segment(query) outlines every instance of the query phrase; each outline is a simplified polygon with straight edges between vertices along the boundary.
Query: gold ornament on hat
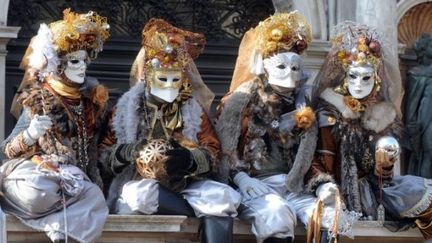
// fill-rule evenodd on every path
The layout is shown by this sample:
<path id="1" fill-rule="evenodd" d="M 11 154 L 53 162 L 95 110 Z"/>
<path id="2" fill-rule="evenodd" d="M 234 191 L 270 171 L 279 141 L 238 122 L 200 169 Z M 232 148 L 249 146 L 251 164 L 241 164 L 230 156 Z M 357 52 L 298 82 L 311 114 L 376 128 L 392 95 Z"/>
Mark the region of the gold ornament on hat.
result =
<path id="1" fill-rule="evenodd" d="M 63 11 L 63 20 L 54 22 L 49 25 L 53 36 L 53 42 L 60 56 L 79 50 L 87 50 L 91 58 L 96 58 L 98 52 L 102 50 L 104 42 L 108 39 L 110 26 L 107 22 L 107 18 L 103 17 L 92 11 L 85 14 L 74 13 L 68 8 Z"/>
<path id="2" fill-rule="evenodd" d="M 341 33 L 337 36 L 331 39 L 334 47 L 339 49 L 336 54 L 338 60 L 345 70 L 351 65 L 357 65 L 362 66 L 367 65 L 371 66 L 376 70 L 378 70 L 381 62 L 381 46 L 379 42 L 372 37 L 368 37 L 364 34 L 360 34 L 356 41 L 356 43 L 353 48 L 349 49 L 350 45 L 347 45 L 344 41 L 343 36 L 347 33 Z"/>
<path id="3" fill-rule="evenodd" d="M 200 33 L 196 33 L 180 29 L 170 24 L 164 20 L 153 18 L 144 27 L 142 34 L 143 39 L 142 44 L 145 51 L 144 63 L 146 80 L 151 84 L 154 79 L 156 72 L 162 73 L 167 72 L 178 71 L 182 72 L 182 80 L 183 90 L 190 90 L 189 83 L 185 74 L 188 66 L 203 50 L 206 42 L 204 35 Z"/>
<path id="4" fill-rule="evenodd" d="M 264 58 L 281 51 L 292 51 L 300 53 L 311 43 L 312 37 L 312 33 L 310 25 L 304 16 L 295 11 L 288 13 L 277 13 L 263 21 L 256 27 L 258 47 L 261 54 Z"/>
<path id="5" fill-rule="evenodd" d="M 370 66 L 375 70 L 374 75 L 375 80 L 374 89 L 371 94 L 375 94 L 380 91 L 381 85 L 381 80 L 378 73 L 382 60 L 381 59 L 381 45 L 374 34 L 370 33 L 368 29 L 360 28 L 354 30 L 348 27 L 349 33 L 347 33 L 342 31 L 336 35 L 331 40 L 333 45 L 332 49 L 336 49 L 336 57 L 337 63 L 342 66 L 346 72 L 350 66 Z M 357 102 L 353 101 L 353 97 L 350 96 L 345 99 L 345 103 L 355 112 L 363 111 L 365 106 L 357 104 Z M 344 78 L 341 84 L 334 89 L 334 91 L 345 96 L 349 95 L 348 88 L 347 78 Z"/>

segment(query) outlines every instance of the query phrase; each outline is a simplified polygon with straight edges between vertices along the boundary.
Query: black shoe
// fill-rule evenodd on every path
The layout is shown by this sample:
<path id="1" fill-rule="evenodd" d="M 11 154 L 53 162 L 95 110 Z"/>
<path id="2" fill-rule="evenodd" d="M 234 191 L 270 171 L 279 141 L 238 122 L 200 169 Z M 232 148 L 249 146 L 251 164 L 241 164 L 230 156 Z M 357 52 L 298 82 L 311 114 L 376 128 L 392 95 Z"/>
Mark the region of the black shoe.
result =
<path id="1" fill-rule="evenodd" d="M 201 243 L 233 243 L 233 238 L 232 234 L 233 232 L 233 218 L 231 217 L 204 216 L 201 219 L 200 231 L 201 235 Z"/>
<path id="2" fill-rule="evenodd" d="M 164 215 L 184 215 L 190 217 L 195 217 L 194 211 L 188 202 L 179 194 L 174 192 L 163 186 L 160 183 L 158 189 L 159 193 L 158 202 L 158 210 L 155 214 Z"/>
<path id="3" fill-rule="evenodd" d="M 265 239 L 263 243 L 292 243 L 293 241 L 293 237 L 281 238 L 270 237 L 266 239 Z"/>

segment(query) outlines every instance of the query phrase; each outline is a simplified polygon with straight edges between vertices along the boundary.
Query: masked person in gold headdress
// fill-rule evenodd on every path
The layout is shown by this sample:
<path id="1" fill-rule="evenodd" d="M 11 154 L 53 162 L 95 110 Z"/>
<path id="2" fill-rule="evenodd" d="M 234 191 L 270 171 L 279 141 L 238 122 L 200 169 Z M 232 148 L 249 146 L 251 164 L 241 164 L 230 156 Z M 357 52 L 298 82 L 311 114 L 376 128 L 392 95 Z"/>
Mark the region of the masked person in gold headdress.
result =
<path id="1" fill-rule="evenodd" d="M 104 114 L 107 98 L 107 90 L 94 79 L 86 77 L 86 68 L 90 62 L 102 48 L 104 42 L 109 36 L 107 20 L 91 11 L 85 14 L 76 14 L 67 9 L 64 12 L 64 19 L 47 25 L 41 24 L 38 34 L 33 38 L 23 60 L 23 66 L 30 75 L 26 75 L 18 100 L 22 105 L 23 109 L 17 124 L 10 135 L 1 145 L 2 150 L 11 160 L 5 161 L 0 168 L 1 207 L 5 211 L 18 217 L 25 225 L 41 231 L 45 231 L 52 241 L 66 240 L 68 236 L 80 242 L 92 242 L 100 235 L 108 213 L 103 194 L 98 186 L 103 186 L 97 166 L 97 147 L 99 122 Z"/>
<path id="2" fill-rule="evenodd" d="M 112 212 L 118 214 L 177 214 L 201 217 L 203 225 L 203 242 L 231 242 L 233 217 L 237 216 L 237 208 L 240 203 L 240 195 L 227 185 L 211 180 L 217 170 L 220 145 L 207 114 L 213 95 L 201 79 L 193 61 L 203 50 L 205 42 L 204 35 L 179 29 L 160 19 L 151 19 L 145 26 L 142 33 L 142 47 L 134 63 L 131 74 L 131 82 L 135 85 L 119 99 L 110 125 L 111 129 L 103 140 L 107 151 L 106 165 L 115 176 L 109 190 L 108 204 Z"/>
<path id="3" fill-rule="evenodd" d="M 317 194 L 326 184 L 336 182 L 339 186 L 348 210 L 362 213 L 364 220 L 377 220 L 387 226 L 396 227 L 391 222 L 401 220 L 411 223 L 415 222 L 426 238 L 431 238 L 432 180 L 419 177 L 406 175 L 402 176 L 394 175 L 394 165 L 400 158 L 400 149 L 398 141 L 401 137 L 401 123 L 395 103 L 400 93 L 397 76 L 399 71 L 397 67 L 392 67 L 390 48 L 372 27 L 351 22 L 343 22 L 334 27 L 332 34 L 332 47 L 316 80 L 317 94 L 320 98 L 318 108 L 320 133 L 317 152 L 310 171 L 307 176 L 308 189 Z"/>
<path id="4" fill-rule="evenodd" d="M 229 93 L 222 99 L 216 129 L 222 145 L 222 174 L 226 176 L 242 194 L 244 207 L 239 217 L 252 222 L 252 231 L 256 236 L 258 241 L 271 242 L 291 242 L 294 237 L 294 229 L 298 218 L 307 224 L 315 205 L 316 197 L 310 194 L 304 194 L 304 178 L 311 164 L 315 150 L 318 132 L 315 120 L 315 114 L 311 107 L 310 90 L 306 84 L 308 78 L 300 55 L 311 42 L 312 36 L 309 24 L 304 17 L 297 12 L 278 13 L 259 23 L 257 27 L 250 30 L 243 37 Z M 334 205 L 328 205 L 324 211 L 326 216 L 323 225 L 329 228 L 333 226 Z M 330 190 L 337 190 L 335 184 Z"/>

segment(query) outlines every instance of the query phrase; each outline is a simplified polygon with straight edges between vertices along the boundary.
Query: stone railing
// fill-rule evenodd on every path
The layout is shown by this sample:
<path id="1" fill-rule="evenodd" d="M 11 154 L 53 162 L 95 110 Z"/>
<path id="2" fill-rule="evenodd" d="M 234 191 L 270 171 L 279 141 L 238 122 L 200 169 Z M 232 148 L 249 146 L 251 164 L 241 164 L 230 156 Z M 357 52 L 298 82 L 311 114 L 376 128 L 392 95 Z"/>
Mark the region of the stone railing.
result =
<path id="1" fill-rule="evenodd" d="M 184 216 L 141 215 L 110 215 L 104 227 L 103 235 L 96 242 L 128 242 L 132 243 L 137 242 L 199 242 L 199 237 L 198 233 L 199 225 L 199 219 L 195 218 L 188 218 Z M 401 232 L 391 232 L 384 228 L 379 226 L 373 221 L 365 221 L 357 224 L 353 230 L 354 240 L 344 237 L 341 238 L 339 242 L 362 242 L 373 243 L 378 242 L 399 243 L 422 242 L 423 238 L 419 231 L 415 228 Z M 38 232 L 23 225 L 19 220 L 12 216 L 6 214 L 6 222 L 7 238 L 3 242 L 48 242 L 48 240 L 43 232 Z M 234 236 L 235 242 L 255 242 L 254 237 L 250 231 L 250 225 L 240 220 L 235 220 L 234 227 Z M 296 238 L 295 242 L 305 242 L 306 232 L 304 227 L 298 225 L 295 232 Z"/>

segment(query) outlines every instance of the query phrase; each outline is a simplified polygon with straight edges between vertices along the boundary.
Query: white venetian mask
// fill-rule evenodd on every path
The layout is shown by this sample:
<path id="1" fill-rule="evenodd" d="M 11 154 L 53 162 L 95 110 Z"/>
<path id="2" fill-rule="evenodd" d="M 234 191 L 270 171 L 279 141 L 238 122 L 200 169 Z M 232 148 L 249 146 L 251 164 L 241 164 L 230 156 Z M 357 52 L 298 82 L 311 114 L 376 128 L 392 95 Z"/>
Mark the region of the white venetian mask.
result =
<path id="1" fill-rule="evenodd" d="M 357 99 L 362 99 L 366 97 L 371 93 L 374 88 L 375 81 L 375 77 L 374 75 L 375 71 L 373 67 L 366 65 L 360 66 L 354 65 L 348 66 L 347 76 L 347 80 L 348 90 L 351 96 Z"/>
<path id="2" fill-rule="evenodd" d="M 181 70 L 156 69 L 153 76 L 152 81 L 150 85 L 150 94 L 151 94 L 169 103 L 173 102 L 177 98 L 180 89 L 182 85 L 182 74 Z"/>
<path id="3" fill-rule="evenodd" d="M 270 85 L 280 87 L 286 89 L 293 89 L 297 86 L 299 81 L 304 78 L 303 65 L 301 57 L 297 53 L 291 52 L 285 52 L 283 53 L 279 53 L 263 60 L 264 68 L 268 75 L 268 81 Z"/>
<path id="4" fill-rule="evenodd" d="M 80 84 L 84 83 L 85 78 L 86 74 L 87 65 L 89 64 L 89 59 L 88 54 L 85 50 L 80 50 L 67 54 L 65 57 L 67 61 L 64 68 L 64 75 L 71 81 L 75 83 Z"/>

